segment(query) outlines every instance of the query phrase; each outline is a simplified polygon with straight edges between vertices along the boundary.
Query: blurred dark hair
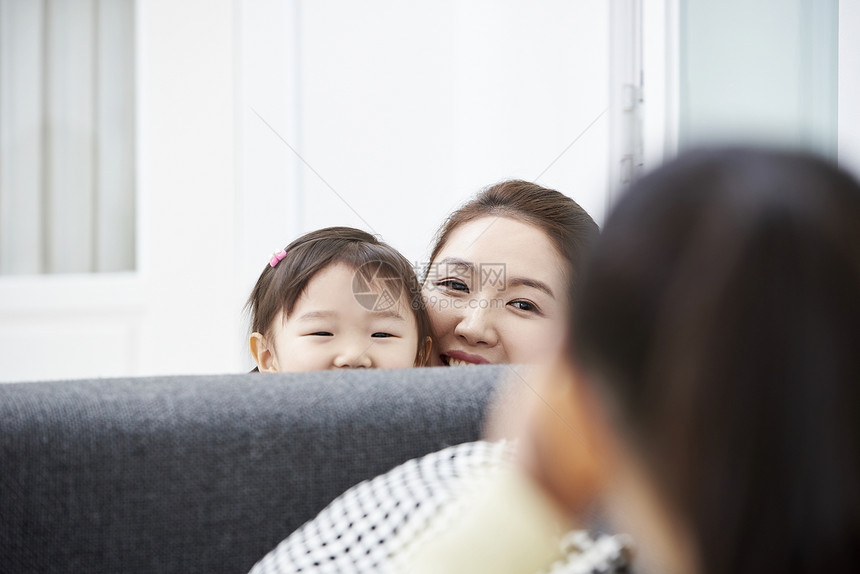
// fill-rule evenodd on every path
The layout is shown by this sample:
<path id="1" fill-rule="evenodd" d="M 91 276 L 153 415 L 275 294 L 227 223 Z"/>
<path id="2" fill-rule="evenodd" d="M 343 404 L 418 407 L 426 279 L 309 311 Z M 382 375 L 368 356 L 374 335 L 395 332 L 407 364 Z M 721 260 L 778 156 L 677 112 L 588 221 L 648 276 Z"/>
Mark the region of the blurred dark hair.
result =
<path id="1" fill-rule="evenodd" d="M 535 226 L 545 233 L 565 261 L 568 280 L 573 287 L 578 277 L 578 271 L 590 246 L 599 234 L 599 228 L 587 212 L 573 200 L 562 193 L 523 180 L 508 180 L 485 188 L 474 198 L 452 213 L 442 225 L 436 235 L 435 243 L 429 259 L 431 266 L 455 229 L 463 224 L 486 216 L 507 217 Z"/>
<path id="2" fill-rule="evenodd" d="M 364 231 L 348 227 L 330 227 L 307 233 L 285 247 L 286 256 L 274 268 L 267 264 L 257 281 L 246 304 L 251 313 L 251 330 L 270 337 L 273 323 L 278 314 L 283 312 L 284 317 L 289 317 L 299 298 L 315 275 L 330 265 L 340 263 L 354 269 L 370 284 L 378 280 L 392 280 L 401 290 L 400 296 L 406 296 L 405 301 L 415 317 L 418 329 L 418 343 L 415 365 L 425 365 L 425 338 L 430 336 L 430 323 L 421 295 L 420 287 L 413 267 L 398 251 Z"/>
<path id="3" fill-rule="evenodd" d="M 571 354 L 598 385 L 625 437 L 642 459 L 662 501 L 689 527 L 704 573 L 816 572 L 860 572 L 860 188 L 854 179 L 824 160 L 800 153 L 730 148 L 690 152 L 633 184 L 609 218 L 589 264 L 572 320 Z"/>

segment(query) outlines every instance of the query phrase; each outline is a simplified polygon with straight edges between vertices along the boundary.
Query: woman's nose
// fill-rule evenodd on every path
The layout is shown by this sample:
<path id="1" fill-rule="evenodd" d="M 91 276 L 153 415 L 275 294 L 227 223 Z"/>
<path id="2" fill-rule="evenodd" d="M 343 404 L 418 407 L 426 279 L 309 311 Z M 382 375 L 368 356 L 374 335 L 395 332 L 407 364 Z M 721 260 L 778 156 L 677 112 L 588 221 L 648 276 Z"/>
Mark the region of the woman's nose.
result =
<path id="1" fill-rule="evenodd" d="M 372 367 L 372 360 L 369 353 L 370 349 L 370 345 L 362 345 L 355 342 L 344 344 L 344 346 L 336 353 L 333 363 L 334 368 L 368 368 Z"/>
<path id="2" fill-rule="evenodd" d="M 490 309 L 478 309 L 466 309 L 454 329 L 454 334 L 471 345 L 480 345 L 495 346 L 498 342 L 498 336 L 492 318 L 492 313 Z"/>

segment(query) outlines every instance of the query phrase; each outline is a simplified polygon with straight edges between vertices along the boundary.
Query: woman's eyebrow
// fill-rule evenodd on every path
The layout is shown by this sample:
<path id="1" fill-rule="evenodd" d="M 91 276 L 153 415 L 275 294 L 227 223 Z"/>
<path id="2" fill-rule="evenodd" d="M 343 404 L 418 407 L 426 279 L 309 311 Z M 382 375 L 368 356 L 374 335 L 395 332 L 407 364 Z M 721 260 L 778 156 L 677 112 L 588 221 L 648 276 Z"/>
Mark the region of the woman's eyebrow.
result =
<path id="1" fill-rule="evenodd" d="M 529 278 L 521 277 L 511 277 L 507 279 L 507 286 L 510 287 L 525 286 L 537 289 L 545 293 L 554 299 L 556 299 L 550 287 L 545 283 L 541 281 Z"/>
<path id="2" fill-rule="evenodd" d="M 446 271 L 450 267 L 457 267 L 459 271 L 465 269 L 474 274 L 475 264 L 471 262 L 457 258 L 447 257 L 435 264 L 437 272 L 442 265 Z"/>

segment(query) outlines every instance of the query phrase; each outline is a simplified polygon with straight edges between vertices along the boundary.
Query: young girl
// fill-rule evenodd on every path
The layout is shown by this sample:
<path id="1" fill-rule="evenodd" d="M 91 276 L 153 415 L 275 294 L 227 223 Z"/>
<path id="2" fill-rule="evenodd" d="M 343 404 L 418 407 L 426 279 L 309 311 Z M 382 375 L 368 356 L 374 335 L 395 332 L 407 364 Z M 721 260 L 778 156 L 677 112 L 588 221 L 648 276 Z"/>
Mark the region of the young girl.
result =
<path id="1" fill-rule="evenodd" d="M 429 322 L 421 297 L 420 285 L 410 264 L 399 252 L 364 231 L 346 227 L 331 227 L 309 233 L 297 239 L 273 257 L 260 276 L 247 302 L 251 315 L 250 350 L 259 371 L 269 372 L 321 370 L 339 368 L 401 368 L 426 365 L 431 345 Z"/>

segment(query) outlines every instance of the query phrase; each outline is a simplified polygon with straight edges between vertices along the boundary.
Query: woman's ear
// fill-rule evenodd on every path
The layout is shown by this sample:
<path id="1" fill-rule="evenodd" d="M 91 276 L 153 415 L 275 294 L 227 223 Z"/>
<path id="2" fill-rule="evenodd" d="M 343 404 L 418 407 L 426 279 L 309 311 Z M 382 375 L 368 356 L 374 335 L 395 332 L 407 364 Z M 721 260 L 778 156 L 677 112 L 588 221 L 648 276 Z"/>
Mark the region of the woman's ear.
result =
<path id="1" fill-rule="evenodd" d="M 260 372 L 278 372 L 277 360 L 272 349 L 264 336 L 257 332 L 253 332 L 250 336 L 249 343 L 251 354 L 257 365 Z"/>
<path id="2" fill-rule="evenodd" d="M 432 347 L 432 339 L 430 336 L 426 336 L 423 343 L 419 343 L 419 346 L 414 367 L 423 367 L 427 365 L 431 356 L 430 354 Z"/>

